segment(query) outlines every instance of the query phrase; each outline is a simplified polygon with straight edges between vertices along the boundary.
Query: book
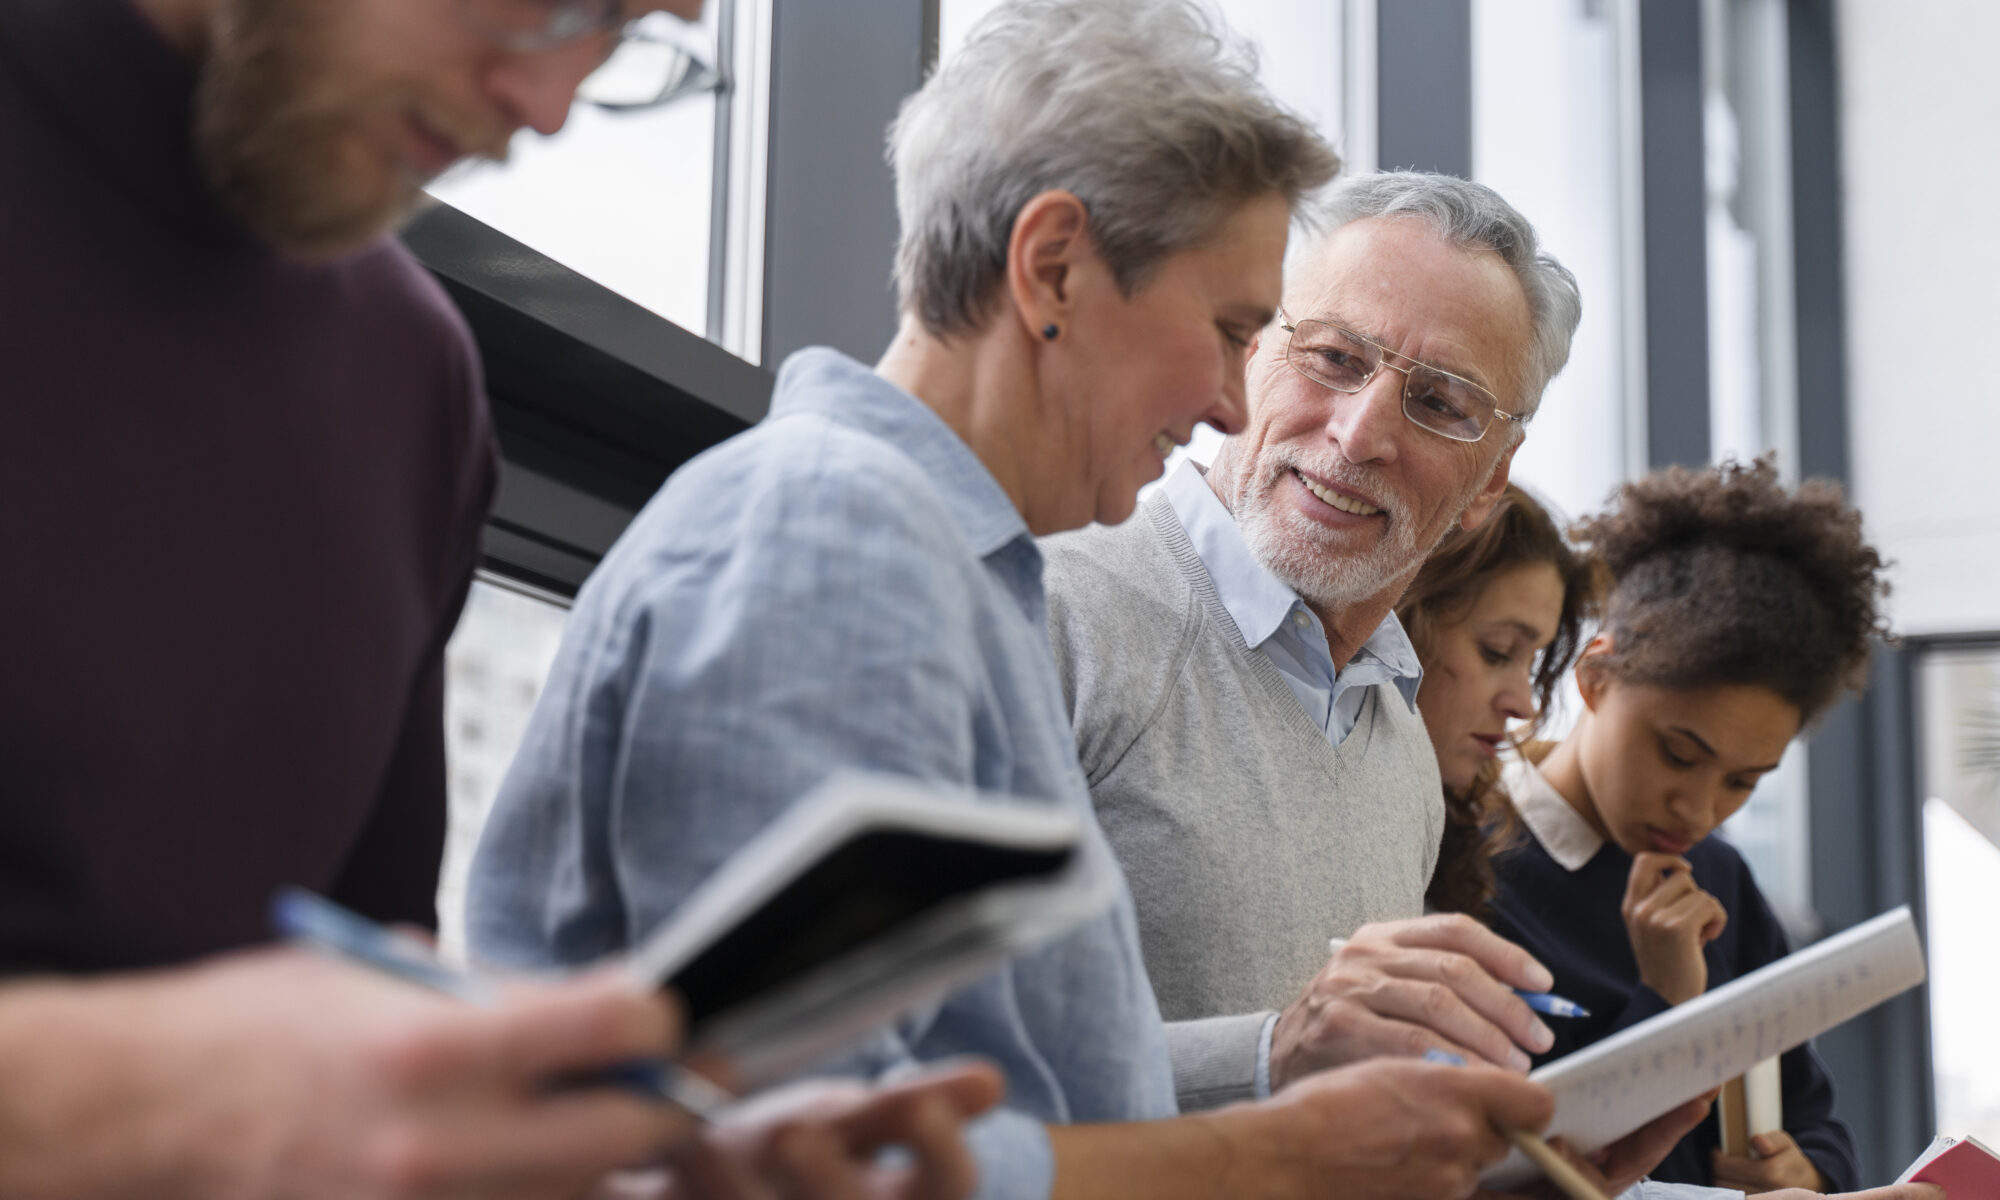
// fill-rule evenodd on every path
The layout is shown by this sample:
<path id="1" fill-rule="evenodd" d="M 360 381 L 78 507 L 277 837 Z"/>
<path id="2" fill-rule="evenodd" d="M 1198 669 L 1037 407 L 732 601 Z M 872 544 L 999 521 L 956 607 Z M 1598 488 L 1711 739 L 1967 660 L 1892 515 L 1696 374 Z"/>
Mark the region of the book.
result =
<path id="1" fill-rule="evenodd" d="M 1759 1135 L 1783 1130 L 1780 1061 L 1776 1058 L 1762 1060 L 1744 1074 L 1724 1084 L 1716 1104 L 1721 1136 L 1721 1149 L 1724 1154 L 1740 1156 L 1753 1154 L 1751 1139 Z"/>
<path id="2" fill-rule="evenodd" d="M 850 773 L 833 777 L 741 848 L 627 957 L 627 969 L 642 986 L 671 986 L 686 1006 L 688 1057 L 724 1059 L 740 1087 L 755 1088 L 797 1072 L 856 1038 L 1071 930 L 1111 905 L 1117 880 L 1101 841 L 1089 840 L 1080 814 L 899 779 Z"/>
<path id="3" fill-rule="evenodd" d="M 1555 1096 L 1556 1113 L 1544 1136 L 1563 1136 L 1580 1154 L 1595 1151 L 1688 1101 L 1721 1086 L 1763 1060 L 1781 1054 L 1923 981 L 1925 960 L 1909 910 L 1904 906 L 1844 931 L 1531 1072 L 1529 1077 L 1546 1085 Z M 1482 1176 L 1483 1186 L 1502 1191 L 1533 1179 L 1538 1171 L 1518 1150 Z"/>
<path id="4" fill-rule="evenodd" d="M 1957 1137 L 1941 1135 L 1894 1181 L 1899 1184 L 1907 1182 L 1926 1182 L 1942 1186 L 1951 1198 L 2000 1197 L 2000 1155 L 1971 1136 Z"/>

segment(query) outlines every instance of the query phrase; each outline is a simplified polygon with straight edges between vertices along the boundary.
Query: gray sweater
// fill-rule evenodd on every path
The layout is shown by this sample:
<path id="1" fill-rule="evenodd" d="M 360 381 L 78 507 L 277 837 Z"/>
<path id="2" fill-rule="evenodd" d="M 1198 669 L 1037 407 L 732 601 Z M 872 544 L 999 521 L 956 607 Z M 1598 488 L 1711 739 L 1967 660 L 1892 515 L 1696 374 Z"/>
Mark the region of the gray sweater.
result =
<path id="1" fill-rule="evenodd" d="M 1043 540 L 1051 636 L 1077 736 L 1077 748 L 1101 822 L 1131 882 L 1147 969 L 1166 1019 L 1182 1109 L 1209 1107 L 1253 1095 L 1261 1033 L 1270 1014 L 1290 1002 L 1326 962 L 1328 938 L 1348 935 L 1365 922 L 1420 916 L 1443 825 L 1442 785 L 1424 726 L 1392 687 L 1375 686 L 1352 733 L 1336 748 L 1303 708 L 1272 661 L 1246 645 L 1168 501 L 1157 494 L 1121 527 L 1096 527 Z"/>

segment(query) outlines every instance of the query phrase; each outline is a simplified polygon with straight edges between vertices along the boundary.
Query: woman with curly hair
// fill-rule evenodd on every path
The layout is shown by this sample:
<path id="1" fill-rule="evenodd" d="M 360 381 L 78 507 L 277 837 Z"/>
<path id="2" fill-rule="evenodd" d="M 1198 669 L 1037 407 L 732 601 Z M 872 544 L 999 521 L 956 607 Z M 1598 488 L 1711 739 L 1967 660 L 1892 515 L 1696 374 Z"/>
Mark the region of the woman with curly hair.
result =
<path id="1" fill-rule="evenodd" d="M 1739 854 L 1710 833 L 1739 809 L 1797 736 L 1847 691 L 1863 687 L 1873 637 L 1884 632 L 1882 563 L 1836 485 L 1817 481 L 1786 489 L 1768 459 L 1699 471 L 1671 468 L 1624 487 L 1613 510 L 1581 522 L 1576 532 L 1596 566 L 1569 558 L 1546 515 L 1517 503 L 1494 524 L 1444 546 L 1429 590 L 1414 589 L 1404 608 L 1427 673 L 1421 697 L 1449 790 L 1457 789 L 1456 852 L 1441 860 L 1434 905 L 1476 913 L 1551 969 L 1557 992 L 1582 1004 L 1591 1016 L 1555 1022 L 1557 1041 L 1536 1063 L 1570 1053 L 1789 953 L 1782 929 Z M 1653 1179 L 1763 1192 L 1774 1188 L 1851 1191 L 1858 1171 L 1851 1134 L 1833 1115 L 1829 1075 L 1808 1046 L 1781 1056 L 1785 1130 L 1754 1139 L 1755 1155 L 1723 1156 L 1714 1118 L 1691 1132 L 1653 1172 Z M 1574 672 L 1583 704 L 1576 726 L 1556 745 L 1483 763 L 1511 719 L 1527 719 L 1544 708 L 1591 597 L 1594 568 L 1605 580 L 1601 627 L 1582 648 Z"/>

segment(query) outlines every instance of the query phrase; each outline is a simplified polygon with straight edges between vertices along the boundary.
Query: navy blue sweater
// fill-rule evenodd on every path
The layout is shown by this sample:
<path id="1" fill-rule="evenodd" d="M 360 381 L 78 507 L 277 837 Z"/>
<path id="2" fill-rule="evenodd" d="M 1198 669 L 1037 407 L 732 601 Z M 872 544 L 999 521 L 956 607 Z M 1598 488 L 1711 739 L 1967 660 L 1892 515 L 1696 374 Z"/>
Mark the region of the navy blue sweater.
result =
<path id="1" fill-rule="evenodd" d="M 1496 859 L 1497 892 L 1489 922 L 1497 932 L 1532 952 L 1555 976 L 1555 991 L 1591 1010 L 1590 1018 L 1547 1020 L 1557 1039 L 1550 1051 L 1534 1060 L 1537 1067 L 1668 1009 L 1665 999 L 1639 981 L 1638 965 L 1620 911 L 1633 858 L 1609 841 L 1579 871 L 1566 871 L 1527 833 Z M 1784 933 L 1741 856 L 1723 840 L 1711 836 L 1687 853 L 1697 884 L 1722 902 L 1730 917 L 1723 934 L 1704 949 L 1710 989 L 1728 982 L 1790 953 Z M 1829 1192 L 1857 1189 L 1859 1170 L 1852 1135 L 1832 1114 L 1832 1086 L 1826 1068 L 1808 1044 L 1783 1055 L 1780 1064 L 1785 1129 L 1826 1178 Z M 1712 1185 L 1711 1154 L 1720 1144 L 1718 1120 L 1713 1112 L 1651 1172 L 1655 1180 Z"/>

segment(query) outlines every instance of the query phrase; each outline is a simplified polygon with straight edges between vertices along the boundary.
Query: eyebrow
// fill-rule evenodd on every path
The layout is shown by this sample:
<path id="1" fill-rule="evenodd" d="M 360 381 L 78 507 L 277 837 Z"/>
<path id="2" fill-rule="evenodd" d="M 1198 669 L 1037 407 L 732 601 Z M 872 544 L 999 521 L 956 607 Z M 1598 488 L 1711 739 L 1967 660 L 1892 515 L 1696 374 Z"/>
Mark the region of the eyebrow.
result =
<path id="1" fill-rule="evenodd" d="M 1530 644 L 1541 641 L 1544 636 L 1543 632 L 1534 625 L 1516 618 L 1504 618 L 1494 621 L 1494 625 L 1510 628 L 1519 632 Z"/>
<path id="2" fill-rule="evenodd" d="M 1416 358 L 1391 348 L 1388 352 L 1409 361 L 1470 381 L 1491 394 L 1497 399 L 1499 394 L 1494 384 L 1490 382 L 1475 368 L 1451 365 Z M 1363 329 L 1338 314 L 1331 314 L 1325 317 L 1311 318 L 1336 324 L 1362 335 L 1387 348 L 1387 340 L 1377 332 Z"/>
<path id="3" fill-rule="evenodd" d="M 1668 732 L 1678 734 L 1691 740 L 1712 758 L 1720 758 L 1718 752 L 1696 733 L 1684 726 L 1669 726 Z M 1775 762 L 1767 765 L 1742 768 L 1739 770 L 1762 772 L 1774 771 L 1779 764 Z"/>
<path id="4" fill-rule="evenodd" d="M 1254 329 L 1262 329 L 1271 323 L 1278 313 L 1275 309 L 1251 303 L 1237 303 L 1224 306 L 1223 315 L 1229 320 L 1245 324 Z"/>

